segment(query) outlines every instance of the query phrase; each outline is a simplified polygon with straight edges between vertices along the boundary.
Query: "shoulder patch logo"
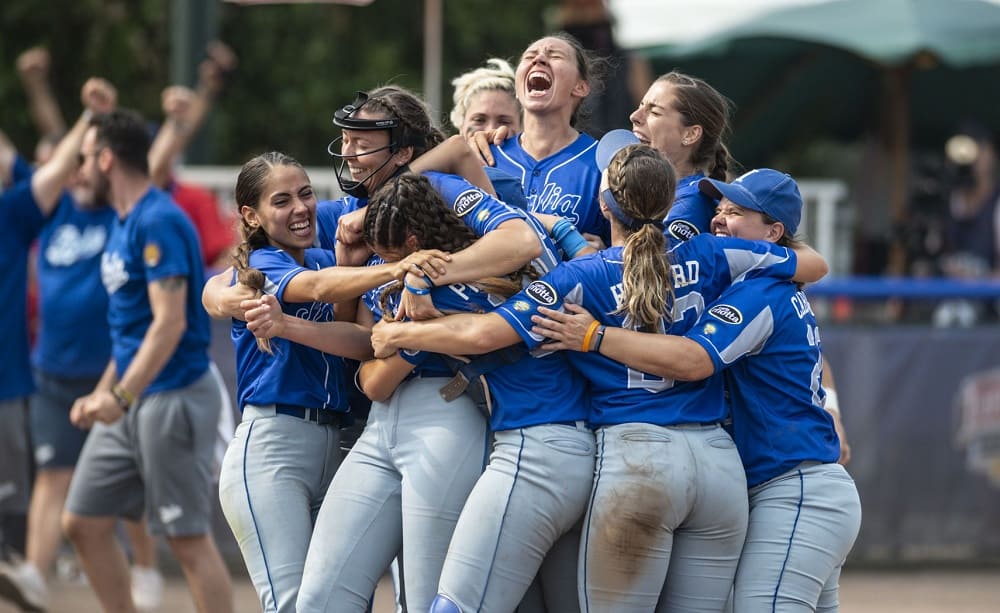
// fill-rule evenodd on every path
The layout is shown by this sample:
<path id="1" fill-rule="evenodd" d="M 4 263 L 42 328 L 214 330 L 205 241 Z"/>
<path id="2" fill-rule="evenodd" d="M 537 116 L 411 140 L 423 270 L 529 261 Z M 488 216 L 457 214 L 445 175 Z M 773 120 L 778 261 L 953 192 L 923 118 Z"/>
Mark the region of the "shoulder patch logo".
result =
<path id="1" fill-rule="evenodd" d="M 484 199 L 484 193 L 477 189 L 469 189 L 459 195 L 454 202 L 453 209 L 457 216 L 462 217 L 477 207 L 479 203 Z"/>
<path id="2" fill-rule="evenodd" d="M 513 304 L 513 308 L 517 311 L 522 312 L 528 312 L 531 308 L 530 304 L 524 301 L 518 300 Z"/>
<path id="3" fill-rule="evenodd" d="M 703 333 L 707 335 L 713 335 L 717 330 L 716 325 L 710 322 L 703 325 Z"/>
<path id="4" fill-rule="evenodd" d="M 734 306 L 723 304 L 719 304 L 708 310 L 709 314 L 723 322 L 736 325 L 742 323 L 743 319 L 742 313 Z"/>
<path id="5" fill-rule="evenodd" d="M 544 306 L 552 306 L 556 304 L 558 298 L 558 294 L 552 286 L 545 282 L 536 280 L 529 284 L 525 291 L 528 296 L 536 302 Z"/>
<path id="6" fill-rule="evenodd" d="M 671 222 L 668 227 L 668 232 L 670 236 L 678 240 L 687 241 L 700 233 L 697 227 L 689 221 L 677 219 Z"/>
<path id="7" fill-rule="evenodd" d="M 146 244 L 143 251 L 143 259 L 146 266 L 152 268 L 156 267 L 159 263 L 161 259 L 161 250 L 157 244 L 152 242 Z"/>
<path id="8" fill-rule="evenodd" d="M 485 209 L 477 214 L 476 218 L 477 222 L 484 223 L 490 216 L 490 211 Z"/>

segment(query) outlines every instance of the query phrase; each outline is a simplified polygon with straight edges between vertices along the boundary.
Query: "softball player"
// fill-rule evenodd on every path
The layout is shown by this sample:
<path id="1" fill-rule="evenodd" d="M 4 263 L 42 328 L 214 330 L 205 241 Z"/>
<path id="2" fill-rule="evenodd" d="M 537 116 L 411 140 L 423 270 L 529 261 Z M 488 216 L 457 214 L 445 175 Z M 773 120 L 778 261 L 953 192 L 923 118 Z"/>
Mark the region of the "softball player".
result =
<path id="1" fill-rule="evenodd" d="M 587 338 L 586 352 L 571 354 L 571 361 L 591 384 L 591 424 L 597 428 L 598 451 L 596 476 L 585 526 L 580 571 L 580 598 L 583 611 L 646 611 L 655 609 L 662 596 L 662 606 L 678 610 L 721 610 L 728 595 L 746 527 L 746 496 L 736 447 L 720 425 L 727 416 L 720 378 L 690 384 L 653 376 L 594 354 L 603 339 L 596 324 Z M 545 339 L 531 329 L 533 316 L 540 307 L 558 308 L 567 300 L 601 314 L 601 323 L 672 332 L 688 329 L 705 305 L 731 283 L 763 274 L 789 279 L 795 272 L 797 259 L 787 249 L 740 241 L 726 243 L 706 237 L 681 244 L 664 260 L 662 222 L 669 206 L 662 197 L 664 185 L 673 188 L 674 176 L 670 165 L 651 148 L 633 144 L 614 155 L 623 142 L 621 131 L 606 135 L 598 159 L 614 154 L 602 183 L 602 203 L 611 218 L 616 247 L 566 263 L 499 309 L 532 347 Z M 641 289 L 652 286 L 671 287 L 673 292 L 659 297 Z"/>
<path id="2" fill-rule="evenodd" d="M 558 34 L 534 41 L 524 52 L 516 69 L 515 84 L 518 99 L 524 111 L 523 132 L 492 147 L 488 160 L 502 170 L 520 179 L 530 211 L 567 218 L 583 233 L 598 236 L 606 245 L 610 239 L 609 227 L 598 207 L 598 186 L 600 182 L 600 172 L 595 163 L 596 140 L 592 137 L 575 129 L 578 109 L 590 92 L 595 79 L 585 53 L 578 41 L 565 34 Z"/>
<path id="3" fill-rule="evenodd" d="M 699 359 L 711 358 L 711 372 L 725 371 L 733 418 L 734 437 L 746 470 L 750 504 L 750 523 L 735 582 L 734 607 L 736 612 L 797 611 L 804 606 L 821 611 L 838 610 L 838 583 L 841 567 L 860 529 L 861 503 L 853 479 L 838 462 L 841 448 L 832 416 L 824 408 L 822 353 L 819 328 L 806 296 L 793 284 L 772 279 L 758 279 L 729 288 L 709 309 L 686 337 L 702 347 Z M 749 172 L 730 184 L 713 180 L 701 182 L 701 191 L 721 201 L 712 225 L 716 233 L 789 245 L 800 221 L 802 201 L 794 179 L 776 171 L 764 169 Z"/>
<path id="4" fill-rule="evenodd" d="M 670 72 L 659 77 L 649 88 L 636 110 L 630 116 L 634 133 L 639 140 L 656 148 L 671 162 L 679 176 L 674 204 L 666 219 L 665 233 L 671 246 L 709 230 L 715 203 L 698 189 L 699 180 L 708 177 L 725 181 L 730 161 L 728 150 L 721 139 L 729 130 L 730 102 L 705 81 L 676 72 Z"/>
<path id="5" fill-rule="evenodd" d="M 431 611 L 514 611 L 551 547 L 581 519 L 592 483 L 594 444 L 592 432 L 586 427 L 585 385 L 559 354 L 530 356 L 526 351 L 512 351 L 485 375 L 491 427 L 495 440 L 489 463 L 462 509 L 444 564 Z M 417 323 L 380 323 L 373 329 L 373 341 L 383 354 L 393 354 L 398 347 L 455 353 L 480 353 L 521 342 L 515 330 L 497 314 L 465 316 L 459 315 Z M 452 284 L 432 289 L 436 307 L 445 311 L 491 311 L 501 302 L 475 284 Z M 380 225 L 372 234 L 378 249 L 399 249 L 410 234 L 402 212 L 387 222 L 398 227 Z M 416 204 L 426 198 L 426 188 L 414 196 L 412 190 L 399 189 L 400 210 L 417 212 Z M 400 354 L 410 360 L 427 354 L 422 351 L 405 351 Z M 395 332 L 404 336 L 382 344 Z M 572 589 L 562 601 L 576 598 Z M 395 206 L 396 199 L 381 204 Z M 384 243 L 387 238 L 401 244 Z M 404 563 L 405 576 L 411 567 Z"/>
<path id="6" fill-rule="evenodd" d="M 791 283 L 773 278 L 756 278 L 732 286 L 707 308 L 686 336 L 652 335 L 608 327 L 600 353 L 647 372 L 682 381 L 695 381 L 724 371 L 733 414 L 734 437 L 745 467 L 750 494 L 749 529 L 737 572 L 734 599 L 735 611 L 836 610 L 839 569 L 859 531 L 860 505 L 852 479 L 837 462 L 841 448 L 831 415 L 823 409 L 821 346 L 816 322 L 805 296 Z M 701 189 L 712 198 L 723 198 L 712 224 L 714 233 L 790 245 L 801 214 L 801 199 L 794 181 L 785 174 L 765 169 L 750 172 L 730 185 L 709 179 L 701 183 Z M 576 347 L 592 319 L 589 314 L 567 315 L 546 311 L 551 319 L 538 322 L 560 348 Z"/>
<path id="7" fill-rule="evenodd" d="M 428 355 L 400 356 L 364 364 L 358 380 L 374 402 L 365 429 L 332 482 L 317 522 L 300 594 L 299 610 L 363 611 L 380 576 L 401 549 L 405 600 L 408 610 L 426 610 L 433 599 L 448 542 L 462 506 L 482 470 L 488 449 L 488 429 L 480 411 L 468 396 L 462 395 L 446 405 L 437 392 L 450 378 L 451 372 L 440 360 Z M 386 259 L 398 259 L 406 247 L 434 247 L 451 252 L 466 248 L 472 241 L 511 219 L 522 219 L 526 216 L 479 192 L 465 194 L 464 204 L 453 213 L 430 188 L 434 183 L 447 194 L 450 177 L 431 173 L 431 180 L 414 175 L 399 175 L 382 187 L 366 208 L 365 237 Z M 378 317 L 383 312 L 374 291 L 365 295 L 367 307 Z M 436 292 L 464 285 L 439 286 Z M 426 289 L 410 286 L 410 291 L 427 293 Z M 469 285 L 466 292 L 481 291 Z"/>
<path id="8" fill-rule="evenodd" d="M 453 108 L 449 118 L 462 137 L 468 139 L 477 131 L 488 131 L 504 126 L 513 134 L 521 133 L 521 122 L 522 110 L 515 91 L 515 72 L 507 61 L 499 58 L 491 58 L 486 61 L 486 65 L 467 72 L 452 80 L 453 91 Z"/>
<path id="9" fill-rule="evenodd" d="M 264 611 L 295 612 L 297 594 L 314 520 L 331 479 L 341 460 L 339 427 L 348 408 L 340 358 L 278 338 L 261 349 L 243 321 L 233 320 L 232 336 L 236 349 L 238 400 L 243 417 L 223 461 L 219 490 L 223 510 L 239 545 Z M 301 273 L 333 265 L 331 252 L 310 248 L 315 238 L 315 196 L 305 171 L 293 158 L 274 152 L 255 157 L 242 167 L 235 189 L 243 239 L 236 256 L 238 274 L 245 276 L 251 267 L 262 274 L 261 289 L 280 304 L 283 310 L 311 321 L 333 322 L 333 305 L 312 300 L 312 288 L 300 279 Z M 367 331 L 352 324 L 341 323 L 337 325 L 339 355 L 361 360 L 371 354 Z"/>

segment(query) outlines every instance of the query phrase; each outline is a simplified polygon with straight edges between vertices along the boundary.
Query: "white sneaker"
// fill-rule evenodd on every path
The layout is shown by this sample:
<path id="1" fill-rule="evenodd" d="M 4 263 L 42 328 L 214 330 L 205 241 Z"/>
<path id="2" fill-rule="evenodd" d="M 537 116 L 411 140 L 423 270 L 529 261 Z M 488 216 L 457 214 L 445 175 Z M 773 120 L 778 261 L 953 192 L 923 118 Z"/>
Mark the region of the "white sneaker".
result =
<path id="1" fill-rule="evenodd" d="M 132 566 L 131 571 L 131 593 L 134 604 L 137 609 L 143 611 L 152 611 L 158 609 L 162 603 L 164 591 L 164 580 L 158 569 L 139 566 Z"/>
<path id="2" fill-rule="evenodd" d="M 37 569 L 30 562 L 18 561 L 12 562 L 0 561 L 0 596 L 16 604 L 22 611 L 36 613 L 44 612 L 48 603 L 48 592 L 43 578 Z"/>

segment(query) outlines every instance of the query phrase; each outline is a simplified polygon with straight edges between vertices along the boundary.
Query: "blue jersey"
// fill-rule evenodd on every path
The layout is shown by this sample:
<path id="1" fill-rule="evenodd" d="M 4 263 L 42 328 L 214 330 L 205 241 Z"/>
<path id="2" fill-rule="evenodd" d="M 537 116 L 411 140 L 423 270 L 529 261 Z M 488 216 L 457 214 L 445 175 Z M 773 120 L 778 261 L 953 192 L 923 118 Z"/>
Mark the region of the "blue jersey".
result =
<path id="1" fill-rule="evenodd" d="M 571 352 L 570 361 L 590 383 L 591 409 L 589 421 L 594 426 L 639 422 L 663 425 L 720 422 L 727 416 L 721 376 L 697 382 L 677 382 L 643 373 L 596 353 Z M 770 275 L 786 279 L 795 275 L 796 255 L 789 250 L 769 243 L 748 241 L 733 238 L 719 239 L 705 235 L 683 243 L 670 252 L 674 297 L 670 305 L 671 321 L 663 320 L 663 330 L 673 334 L 684 334 L 697 320 L 706 306 L 729 285 L 757 275 Z M 611 314 L 621 306 L 622 280 L 622 247 L 618 246 L 565 263 L 509 300 L 497 310 L 514 328 L 530 347 L 538 348 L 546 339 L 531 332 L 531 316 L 536 314 L 539 306 L 561 309 L 565 301 L 580 304 L 606 325 L 621 327 L 625 323 L 623 316 Z"/>
<path id="2" fill-rule="evenodd" d="M 539 274 L 543 274 L 555 268 L 560 262 L 557 249 L 543 226 L 532 216 L 519 209 L 514 208 L 496 199 L 459 176 L 429 171 L 424 173 L 432 185 L 442 196 L 445 202 L 456 214 L 477 236 L 481 237 L 497 228 L 506 221 L 519 219 L 525 221 L 534 231 L 542 246 L 542 254 L 532 261 L 532 265 Z M 381 295 L 382 287 L 367 291 L 363 296 L 364 301 L 376 316 L 376 320 L 381 317 L 381 310 L 378 304 L 378 296 Z M 384 263 L 376 254 L 368 260 L 368 265 L 376 265 Z"/>
<path id="3" fill-rule="evenodd" d="M 733 416 L 734 437 L 747 473 L 748 486 L 752 487 L 788 471 L 804 461 L 836 462 L 841 451 L 831 415 L 824 410 L 825 392 L 821 386 L 822 364 L 818 326 L 806 296 L 791 283 L 774 279 L 759 278 L 732 287 L 707 309 L 687 337 L 703 346 L 711 358 L 717 372 L 724 370 Z"/>
<path id="4" fill-rule="evenodd" d="M 700 191 L 698 187 L 698 182 L 706 177 L 700 172 L 683 178 L 678 181 L 674 201 L 665 221 L 666 225 L 664 233 L 670 246 L 672 247 L 701 233 L 708 233 L 710 229 L 710 223 L 715 213 L 715 201 Z"/>
<path id="5" fill-rule="evenodd" d="M 527 201 L 529 211 L 563 217 L 572 221 L 579 231 L 600 236 L 606 245 L 610 242 L 610 225 L 600 212 L 599 193 L 601 174 L 596 162 L 596 139 L 581 132 L 575 141 L 560 151 L 542 160 L 537 160 L 523 150 L 519 136 L 508 139 L 498 147 L 491 147 L 498 168 L 520 179 Z"/>
<path id="6" fill-rule="evenodd" d="M 336 240 L 335 240 L 339 219 L 345 213 L 345 198 L 334 200 L 325 200 L 317 202 L 316 211 L 316 238 L 314 246 L 333 252 L 335 248 Z"/>
<path id="7" fill-rule="evenodd" d="M 43 227 L 45 220 L 36 206 L 26 206 L 25 203 L 32 200 L 30 178 L 17 183 L 9 189 L 0 193 L 0 219 L 4 227 L 4 236 L 0 243 L 0 293 L 4 298 L 0 303 L 0 320 L 8 332 L 3 353 L 5 357 L 3 366 L 0 370 L 0 401 L 27 396 L 34 391 L 29 361 L 29 350 L 26 301 L 28 255 L 30 246 Z"/>
<path id="8" fill-rule="evenodd" d="M 141 344 L 153 318 L 148 295 L 148 285 L 160 279 L 171 277 L 183 277 L 187 281 L 186 300 L 186 328 L 175 352 L 147 389 L 147 393 L 176 389 L 188 385 L 204 374 L 208 366 L 208 347 L 210 340 L 209 319 L 200 302 L 204 281 L 204 273 L 199 242 L 193 226 L 181 209 L 174 204 L 166 193 L 156 188 L 149 188 L 124 219 L 115 219 L 101 263 L 101 278 L 109 297 L 108 319 L 112 336 L 112 354 L 119 378 L 123 375 Z"/>
<path id="9" fill-rule="evenodd" d="M 73 378 L 101 376 L 111 354 L 111 341 L 108 320 L 108 296 L 101 281 L 100 262 L 116 215 L 110 206 L 87 209 L 78 207 L 70 195 L 64 191 L 56 208 L 40 234 L 36 267 L 39 291 L 40 319 L 39 331 L 32 358 L 35 368 L 54 376 Z"/>
<path id="10" fill-rule="evenodd" d="M 344 365 L 343 358 L 326 354 L 321 351 L 277 337 L 271 339 L 272 355 L 260 350 L 253 333 L 247 330 L 245 322 L 233 319 L 232 336 L 236 351 L 238 401 L 240 410 L 248 403 L 259 405 L 283 404 L 312 408 L 347 411 L 347 395 L 344 385 Z M 300 272 L 328 267 L 334 264 L 331 252 L 321 249 L 306 249 L 304 257 L 304 265 L 300 265 L 284 251 L 270 246 L 254 250 L 250 255 L 249 265 L 265 274 L 264 292 L 277 298 L 284 313 L 309 321 L 328 322 L 335 320 L 332 304 L 322 302 L 290 303 L 285 300 L 284 293 L 289 282 Z"/>
<path id="11" fill-rule="evenodd" d="M 32 176 L 33 170 L 30 164 L 19 154 L 15 154 L 14 162 L 11 169 L 11 184 L 16 184 Z"/>
<path id="12" fill-rule="evenodd" d="M 586 383 L 570 366 L 563 352 L 537 352 L 495 369 L 485 375 L 492 400 L 490 427 L 494 432 L 549 423 L 585 421 L 590 410 L 586 398 Z M 436 307 L 445 312 L 461 311 L 480 312 L 494 311 L 503 301 L 469 284 L 455 284 L 433 289 L 432 295 Z"/>

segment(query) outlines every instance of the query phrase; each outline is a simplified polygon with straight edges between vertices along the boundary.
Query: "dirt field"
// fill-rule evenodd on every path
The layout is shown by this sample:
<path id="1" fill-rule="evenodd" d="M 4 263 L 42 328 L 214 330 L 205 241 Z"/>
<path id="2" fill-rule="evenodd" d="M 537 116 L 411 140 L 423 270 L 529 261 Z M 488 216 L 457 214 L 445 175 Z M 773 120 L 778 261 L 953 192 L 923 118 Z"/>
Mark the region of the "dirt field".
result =
<path id="1" fill-rule="evenodd" d="M 1000 613 L 1000 569 L 976 570 L 916 571 L 853 571 L 845 573 L 842 579 L 841 596 L 842 612 L 849 613 Z M 100 609 L 91 591 L 85 586 L 62 583 L 55 583 L 50 613 L 98 613 Z M 195 613 L 182 579 L 176 577 L 170 579 L 162 611 L 166 613 Z M 260 611 L 253 588 L 244 577 L 236 578 L 236 611 L 241 613 Z M 376 613 L 391 613 L 391 586 L 384 580 L 376 596 Z M 0 601 L 0 613 L 16 613 L 16 609 Z"/>

